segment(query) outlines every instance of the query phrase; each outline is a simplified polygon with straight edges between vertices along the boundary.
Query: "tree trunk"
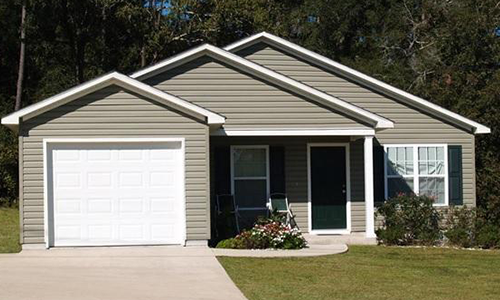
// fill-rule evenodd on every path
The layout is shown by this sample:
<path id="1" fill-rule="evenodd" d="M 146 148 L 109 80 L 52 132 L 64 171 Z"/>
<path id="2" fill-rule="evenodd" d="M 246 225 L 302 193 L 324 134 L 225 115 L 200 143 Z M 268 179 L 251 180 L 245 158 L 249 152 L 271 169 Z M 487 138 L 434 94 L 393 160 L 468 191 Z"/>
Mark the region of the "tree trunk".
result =
<path id="1" fill-rule="evenodd" d="M 140 53 L 141 57 L 141 68 L 144 68 L 146 65 L 146 47 L 143 42 L 143 45 L 142 45 Z"/>
<path id="2" fill-rule="evenodd" d="M 24 75 L 25 55 L 25 30 L 26 8 L 26 0 L 22 1 L 22 10 L 20 30 L 20 51 L 19 64 L 18 75 L 17 86 L 15 106 L 15 111 L 19 110 L 21 107 L 22 96 L 23 84 Z"/>

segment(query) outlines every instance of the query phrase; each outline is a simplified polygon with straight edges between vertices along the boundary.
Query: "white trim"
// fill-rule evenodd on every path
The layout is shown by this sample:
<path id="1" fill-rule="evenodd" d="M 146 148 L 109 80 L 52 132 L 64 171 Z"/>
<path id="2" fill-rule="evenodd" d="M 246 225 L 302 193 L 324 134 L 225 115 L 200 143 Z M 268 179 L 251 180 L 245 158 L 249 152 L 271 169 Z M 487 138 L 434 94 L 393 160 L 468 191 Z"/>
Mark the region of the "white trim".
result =
<path id="1" fill-rule="evenodd" d="M 340 111 L 352 116 L 368 120 L 375 124 L 375 128 L 394 128 L 394 122 L 340 99 L 276 72 L 222 49 L 208 44 L 204 44 L 158 63 L 152 66 L 131 74 L 130 77 L 143 80 L 170 68 L 199 57 L 204 54 L 214 58 L 219 59 L 258 77 L 264 78 L 271 82 L 283 87 L 290 89 L 306 97 L 312 97 L 317 101 L 319 101 L 326 105 L 331 106 Z"/>
<path id="2" fill-rule="evenodd" d="M 186 180 L 185 157 L 185 138 L 180 138 L 174 137 L 176 138 L 44 138 L 42 142 L 43 144 L 43 172 L 44 208 L 44 242 L 47 249 L 52 246 L 50 244 L 49 216 L 48 205 L 49 201 L 48 192 L 48 147 L 54 144 L 89 143 L 154 143 L 181 142 L 181 147 L 182 159 L 181 166 L 184 176 L 184 180 L 181 180 L 181 197 L 182 201 L 181 206 L 182 213 L 181 214 L 181 223 L 184 224 L 181 234 L 182 242 L 185 245 L 187 238 L 186 204 L 185 184 Z"/>
<path id="3" fill-rule="evenodd" d="M 266 198 L 262 200 L 266 203 L 270 193 L 270 162 L 269 145 L 230 145 L 230 166 L 231 188 L 231 193 L 234 197 L 237 205 L 237 201 L 235 193 L 235 188 L 234 186 L 235 180 L 266 180 Z M 234 151 L 240 149 L 266 149 L 266 177 L 242 177 L 236 178 L 234 174 L 234 161 L 233 157 Z M 263 210 L 267 209 L 266 205 L 265 203 L 263 207 L 238 207 L 238 210 L 245 211 L 252 211 Z"/>
<path id="4" fill-rule="evenodd" d="M 222 128 L 215 131 L 210 134 L 212 136 L 357 136 L 374 135 L 376 130 L 370 129 L 285 129 L 287 128 L 279 129 L 280 128 L 272 129 L 247 129 L 227 130 Z"/>
<path id="5" fill-rule="evenodd" d="M 332 60 L 298 45 L 266 32 L 262 32 L 236 42 L 223 48 L 228 51 L 235 52 L 263 40 L 269 41 L 271 45 L 277 46 L 282 49 L 291 51 L 323 67 L 330 68 L 346 76 L 351 79 L 360 81 L 378 89 L 383 92 L 398 96 L 409 103 L 428 111 L 432 112 L 453 121 L 472 127 L 475 134 L 486 134 L 491 132 L 490 128 L 471 120 L 451 111 L 390 85 L 360 72 Z"/>
<path id="6" fill-rule="evenodd" d="M 374 201 L 374 185 L 373 162 L 373 136 L 366 136 L 364 139 L 364 179 L 365 201 L 365 233 L 367 238 L 372 238 L 376 237 L 375 232 L 375 228 Z"/>
<path id="7" fill-rule="evenodd" d="M 113 72 L 82 84 L 39 102 L 31 105 L 2 118 L 1 123 L 11 128 L 17 127 L 21 119 L 26 120 L 39 114 L 103 88 L 112 85 L 116 85 L 132 91 L 152 99 L 168 105 L 185 113 L 200 118 L 206 118 L 208 124 L 224 124 L 225 118 L 217 114 L 175 96 L 166 93 L 132 78 L 117 72 Z"/>
<path id="8" fill-rule="evenodd" d="M 308 186 L 307 184 L 308 194 L 308 228 L 309 234 L 351 234 L 351 190 L 350 167 L 350 143 L 307 143 L 307 178 Z M 345 147 L 346 180 L 346 229 L 330 229 L 312 230 L 312 200 L 311 177 L 311 147 Z"/>
<path id="9" fill-rule="evenodd" d="M 434 206 L 440 207 L 440 206 L 444 207 L 449 206 L 449 190 L 448 157 L 448 144 L 433 144 L 419 143 L 417 144 L 384 144 L 384 196 L 387 201 L 388 197 L 388 180 L 389 176 L 387 172 L 387 162 L 388 164 L 387 148 L 394 147 L 403 147 L 412 148 L 413 154 L 413 166 L 414 174 L 412 175 L 393 176 L 389 178 L 401 177 L 406 178 L 413 178 L 414 193 L 418 195 L 419 193 L 419 177 L 435 177 L 444 178 L 445 200 L 445 204 L 435 203 Z M 444 147 L 444 173 L 437 175 L 421 175 L 419 171 L 418 162 L 419 164 L 418 155 L 418 147 Z"/>

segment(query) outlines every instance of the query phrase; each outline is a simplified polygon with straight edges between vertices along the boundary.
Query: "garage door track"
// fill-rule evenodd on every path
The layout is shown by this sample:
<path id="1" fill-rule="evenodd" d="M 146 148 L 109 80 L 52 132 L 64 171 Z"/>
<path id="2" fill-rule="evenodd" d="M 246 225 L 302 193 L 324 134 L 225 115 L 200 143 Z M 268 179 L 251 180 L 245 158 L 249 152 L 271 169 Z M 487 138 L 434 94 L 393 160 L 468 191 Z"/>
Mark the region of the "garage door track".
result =
<path id="1" fill-rule="evenodd" d="M 127 247 L 105 248 L 84 248 L 41 250 L 27 250 L 17 254 L 0 254 L 0 299 L 5 300 L 21 299 L 26 300 L 81 300 L 123 300 L 188 299 L 192 300 L 201 299 L 224 299 L 241 300 L 246 299 L 230 279 L 209 248 L 201 247 Z"/>

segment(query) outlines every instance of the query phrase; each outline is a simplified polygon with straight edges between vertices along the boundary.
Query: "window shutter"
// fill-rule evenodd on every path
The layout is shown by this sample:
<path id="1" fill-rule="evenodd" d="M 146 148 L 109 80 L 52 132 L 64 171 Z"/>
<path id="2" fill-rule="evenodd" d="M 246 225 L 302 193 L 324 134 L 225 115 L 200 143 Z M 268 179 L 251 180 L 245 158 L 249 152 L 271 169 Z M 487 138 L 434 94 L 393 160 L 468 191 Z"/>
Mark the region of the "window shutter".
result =
<path id="1" fill-rule="evenodd" d="M 381 202 L 385 201 L 385 189 L 384 166 L 384 155 L 385 157 L 384 147 L 380 145 L 374 145 L 373 151 L 373 155 L 374 185 L 374 202 Z"/>
<path id="2" fill-rule="evenodd" d="M 454 145 L 452 146 L 448 146 L 448 173 L 449 195 L 449 201 L 450 205 L 463 205 L 463 183 L 462 160 L 462 146 L 458 145 Z"/>
<path id="3" fill-rule="evenodd" d="M 215 195 L 227 194 L 231 194 L 230 161 L 230 146 L 221 146 L 219 147 L 215 147 L 214 163 L 215 173 Z"/>
<path id="4" fill-rule="evenodd" d="M 285 180 L 285 154 L 284 147 L 280 146 L 272 146 L 269 148 L 270 172 L 270 193 L 286 193 Z"/>

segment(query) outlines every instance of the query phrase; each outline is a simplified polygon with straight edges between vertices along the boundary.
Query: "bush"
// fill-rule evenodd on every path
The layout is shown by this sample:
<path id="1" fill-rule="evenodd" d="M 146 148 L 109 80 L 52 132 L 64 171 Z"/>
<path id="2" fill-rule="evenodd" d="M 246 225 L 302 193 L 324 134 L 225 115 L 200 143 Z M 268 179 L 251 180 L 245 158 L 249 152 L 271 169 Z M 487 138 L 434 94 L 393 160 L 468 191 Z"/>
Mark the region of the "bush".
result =
<path id="1" fill-rule="evenodd" d="M 383 217 L 383 222 L 382 227 L 376 230 L 378 243 L 389 245 L 434 245 L 438 243 L 441 237 L 439 225 L 442 216 L 433 206 L 434 199 L 426 196 L 406 195 L 401 194 L 387 201 L 378 209 L 377 214 Z"/>
<path id="2" fill-rule="evenodd" d="M 447 239 L 447 241 L 450 245 L 468 248 L 475 246 L 476 230 L 476 223 L 477 217 L 475 209 L 470 209 L 464 206 L 460 208 L 451 207 L 447 212 L 446 230 L 444 234 Z"/>
<path id="3" fill-rule="evenodd" d="M 301 249 L 306 246 L 306 242 L 298 228 L 292 228 L 282 222 L 280 217 L 275 216 L 271 218 L 257 221 L 253 228 L 249 230 L 245 230 L 234 238 L 223 240 L 217 244 L 216 248 L 247 249 Z"/>
<path id="4" fill-rule="evenodd" d="M 220 241 L 216 246 L 216 248 L 236 249 L 244 249 L 244 245 L 241 241 L 241 240 L 234 238 L 230 238 Z"/>
<path id="5" fill-rule="evenodd" d="M 448 212 L 448 217 L 445 235 L 447 242 L 451 245 L 469 248 L 473 247 L 488 248 L 500 248 L 500 227 L 498 224 L 498 220 L 491 218 L 490 212 L 484 209 L 478 208 L 474 208 L 470 209 L 465 206 L 461 208 L 451 208 Z"/>
<path id="6" fill-rule="evenodd" d="M 500 248 L 500 227 L 496 225 L 492 224 L 485 224 L 485 225 L 479 228 L 477 233 L 476 240 L 476 245 L 479 247 L 488 249 L 489 248 Z"/>

